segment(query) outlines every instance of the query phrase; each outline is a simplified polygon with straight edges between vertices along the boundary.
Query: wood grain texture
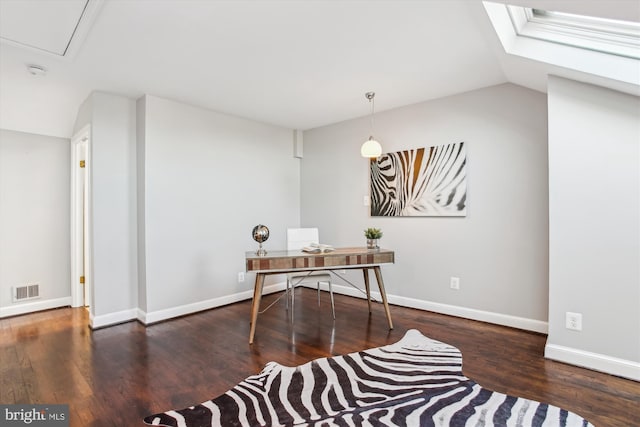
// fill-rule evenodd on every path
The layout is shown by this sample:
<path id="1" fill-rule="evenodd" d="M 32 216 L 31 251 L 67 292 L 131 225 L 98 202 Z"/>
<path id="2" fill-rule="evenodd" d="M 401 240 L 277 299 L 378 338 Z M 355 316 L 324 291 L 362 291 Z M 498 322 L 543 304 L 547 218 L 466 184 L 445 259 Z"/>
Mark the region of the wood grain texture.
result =
<path id="1" fill-rule="evenodd" d="M 70 403 L 70 425 L 75 427 L 142 426 L 143 416 L 204 401 L 223 393 L 249 375 L 259 372 L 267 362 L 273 360 L 286 365 L 299 365 L 315 358 L 343 354 L 397 342 L 408 329 L 415 328 L 430 337 L 454 345 L 463 352 L 463 373 L 488 389 L 557 405 L 581 415 L 599 427 L 621 427 L 640 426 L 640 383 L 544 359 L 543 354 L 546 339 L 544 335 L 392 305 L 395 329 L 389 331 L 383 304 L 373 304 L 369 315 L 366 300 L 336 295 L 336 320 L 331 319 L 329 294 L 323 292 L 319 308 L 315 290 L 298 288 L 293 323 L 282 301 L 260 316 L 260 331 L 253 345 L 248 345 L 250 300 L 145 327 L 135 321 L 94 331 L 89 330 L 86 310 L 65 308 L 0 320 L 0 403 Z M 279 294 L 263 297 L 263 304 L 271 303 Z"/>
<path id="2" fill-rule="evenodd" d="M 369 250 L 365 248 L 353 247 L 355 248 L 337 248 L 331 252 L 319 253 L 306 253 L 299 250 L 291 251 L 271 251 L 263 256 L 259 256 L 252 252 L 245 252 L 246 272 L 271 272 L 312 269 L 333 268 L 355 266 L 368 264 L 375 265 L 390 263 L 394 263 L 394 252 L 390 250 L 382 249 Z"/>

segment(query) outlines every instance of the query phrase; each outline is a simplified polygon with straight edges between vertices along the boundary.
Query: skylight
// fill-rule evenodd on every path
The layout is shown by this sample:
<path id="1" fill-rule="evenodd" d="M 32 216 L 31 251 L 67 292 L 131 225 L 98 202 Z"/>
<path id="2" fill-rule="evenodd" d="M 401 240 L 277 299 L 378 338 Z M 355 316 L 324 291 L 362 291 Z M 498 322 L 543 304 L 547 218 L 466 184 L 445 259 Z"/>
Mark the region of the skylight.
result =
<path id="1" fill-rule="evenodd" d="M 640 23 L 636 22 L 609 19 L 566 13 L 527 8 L 509 5 L 508 9 L 514 29 L 519 36 L 528 37 L 619 56 L 640 59 Z"/>
<path id="2" fill-rule="evenodd" d="M 487 1 L 483 1 L 484 7 L 506 53 L 620 82 L 634 85 L 633 94 L 640 86 L 640 23 L 586 16 L 522 7 Z"/>

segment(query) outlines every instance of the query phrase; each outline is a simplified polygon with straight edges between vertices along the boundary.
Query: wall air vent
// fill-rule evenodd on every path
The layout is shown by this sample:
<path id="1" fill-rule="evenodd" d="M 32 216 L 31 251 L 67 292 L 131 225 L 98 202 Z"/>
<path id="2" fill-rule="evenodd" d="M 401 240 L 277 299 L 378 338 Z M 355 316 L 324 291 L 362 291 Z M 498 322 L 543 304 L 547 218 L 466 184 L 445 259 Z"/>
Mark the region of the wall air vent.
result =
<path id="1" fill-rule="evenodd" d="M 40 298 L 39 288 L 39 284 L 29 284 L 24 286 L 14 287 L 12 289 L 13 302 L 19 302 L 27 300 L 37 299 Z"/>

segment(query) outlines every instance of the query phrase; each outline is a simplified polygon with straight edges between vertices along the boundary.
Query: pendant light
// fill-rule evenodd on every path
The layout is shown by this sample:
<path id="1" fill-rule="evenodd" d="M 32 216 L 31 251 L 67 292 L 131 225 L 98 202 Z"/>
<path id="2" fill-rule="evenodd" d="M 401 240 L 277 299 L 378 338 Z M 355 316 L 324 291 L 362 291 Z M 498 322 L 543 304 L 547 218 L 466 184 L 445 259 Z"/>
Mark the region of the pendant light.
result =
<path id="1" fill-rule="evenodd" d="M 371 158 L 376 158 L 380 156 L 382 152 L 382 148 L 379 142 L 373 138 L 373 123 L 374 109 L 375 101 L 374 103 L 375 92 L 368 92 L 364 95 L 369 101 L 371 105 L 371 116 L 370 120 L 371 132 L 368 140 L 364 142 L 361 148 L 361 153 L 362 157 Z"/>

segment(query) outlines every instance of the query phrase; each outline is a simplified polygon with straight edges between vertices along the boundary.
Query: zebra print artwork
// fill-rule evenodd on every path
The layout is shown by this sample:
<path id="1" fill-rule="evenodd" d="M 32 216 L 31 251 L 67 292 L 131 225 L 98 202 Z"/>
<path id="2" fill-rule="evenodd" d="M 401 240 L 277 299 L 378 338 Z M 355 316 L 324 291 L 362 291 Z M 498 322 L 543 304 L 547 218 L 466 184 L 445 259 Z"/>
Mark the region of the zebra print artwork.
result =
<path id="1" fill-rule="evenodd" d="M 371 216 L 466 216 L 466 155 L 464 142 L 383 154 L 378 159 L 371 159 L 370 165 L 371 199 Z"/>
<path id="2" fill-rule="evenodd" d="M 297 367 L 287 367 L 270 361 L 261 373 L 249 377 L 222 395 L 199 405 L 149 416 L 143 420 L 150 425 L 194 427 L 211 426 L 413 426 L 485 427 L 496 426 L 541 427 L 594 427 L 589 422 L 575 414 L 554 406 L 490 391 L 462 375 L 462 355 L 456 347 L 424 337 L 418 330 L 409 330 L 398 343 L 342 356 L 318 359 Z"/>

